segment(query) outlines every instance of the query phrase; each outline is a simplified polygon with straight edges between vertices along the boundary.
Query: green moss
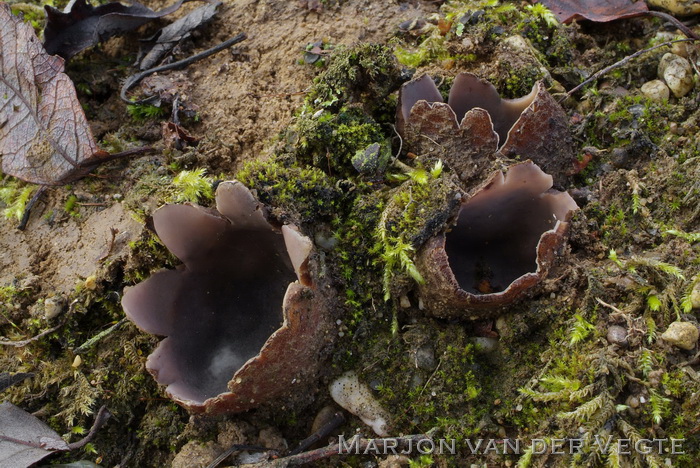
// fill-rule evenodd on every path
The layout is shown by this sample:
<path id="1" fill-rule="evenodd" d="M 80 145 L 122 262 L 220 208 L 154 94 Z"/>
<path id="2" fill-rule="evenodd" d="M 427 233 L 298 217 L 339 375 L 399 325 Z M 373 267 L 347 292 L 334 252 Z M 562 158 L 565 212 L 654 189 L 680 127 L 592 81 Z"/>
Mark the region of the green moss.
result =
<path id="1" fill-rule="evenodd" d="M 312 114 L 303 114 L 298 117 L 288 137 L 295 140 L 294 150 L 297 161 L 301 163 L 315 166 L 333 176 L 350 177 L 358 173 L 352 164 L 352 159 L 359 151 L 363 151 L 373 143 L 379 143 L 384 159 L 391 150 L 391 146 L 380 126 L 359 107 L 343 107 L 336 113 L 322 111 Z"/>
<path id="2" fill-rule="evenodd" d="M 28 185 L 12 177 L 6 177 L 3 181 L 0 187 L 0 202 L 5 205 L 3 211 L 3 216 L 8 219 L 12 219 L 21 220 L 24 214 L 26 205 L 30 199 L 36 187 L 32 185 Z"/>
<path id="3" fill-rule="evenodd" d="M 327 69 L 314 80 L 314 84 L 307 97 L 307 103 L 315 109 L 337 110 L 346 104 L 359 103 L 370 111 L 385 99 L 387 95 L 397 87 L 399 83 L 400 71 L 390 49 L 382 45 L 364 43 L 356 46 L 347 48 L 342 46 L 337 47 L 331 56 Z"/>
<path id="4" fill-rule="evenodd" d="M 173 184 L 177 191 L 175 197 L 175 201 L 180 202 L 191 202 L 195 203 L 201 201 L 211 201 L 214 197 L 212 186 L 213 180 L 206 176 L 206 170 L 202 168 L 190 171 L 182 171 L 175 176 L 173 180 Z"/>
<path id="5" fill-rule="evenodd" d="M 146 104 L 129 104 L 127 107 L 127 111 L 134 121 L 139 122 L 146 120 L 157 120 L 163 118 L 167 114 L 167 110 L 163 107 Z"/>
<path id="6" fill-rule="evenodd" d="M 124 282 L 127 284 L 135 284 L 144 280 L 150 276 L 152 272 L 162 268 L 171 268 L 178 264 L 179 262 L 160 241 L 156 235 L 149 230 L 145 230 L 139 239 L 130 243 L 129 246 L 131 250 L 131 258 L 124 271 Z"/>
<path id="7" fill-rule="evenodd" d="M 267 161 L 256 160 L 248 162 L 235 177 L 251 189 L 256 190 L 258 196 L 261 201 L 272 208 L 272 214 L 281 220 L 299 223 L 311 223 L 323 221 L 328 221 L 342 212 L 346 197 L 340 183 L 333 177 L 314 167 L 301 167 L 295 164 L 291 158 L 279 156 Z"/>

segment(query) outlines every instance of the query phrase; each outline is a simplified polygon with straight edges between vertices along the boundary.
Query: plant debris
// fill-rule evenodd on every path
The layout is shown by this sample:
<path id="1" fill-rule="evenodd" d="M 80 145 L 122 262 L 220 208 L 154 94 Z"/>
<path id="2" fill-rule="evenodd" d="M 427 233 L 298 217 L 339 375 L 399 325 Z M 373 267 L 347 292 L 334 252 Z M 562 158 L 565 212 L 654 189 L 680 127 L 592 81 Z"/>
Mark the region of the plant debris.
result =
<path id="1" fill-rule="evenodd" d="M 34 376 L 34 374 L 30 373 L 19 373 L 11 374 L 3 371 L 0 375 L 0 392 L 14 385 Z"/>
<path id="2" fill-rule="evenodd" d="M 47 24 L 44 30 L 44 46 L 49 54 L 58 55 L 67 60 L 82 51 L 113 36 L 133 30 L 153 20 L 170 14 L 178 10 L 185 0 L 180 0 L 170 6 L 156 12 L 137 2 L 133 2 L 129 7 L 118 2 L 113 2 L 94 7 L 85 0 L 76 0 L 68 5 L 68 9 L 63 12 L 52 6 L 46 5 Z"/>
<path id="3" fill-rule="evenodd" d="M 145 70 L 153 67 L 169 52 L 181 41 L 189 37 L 194 29 L 198 28 L 209 22 L 216 14 L 218 7 L 222 4 L 218 0 L 193 10 L 193 11 L 159 31 L 145 43 L 140 53 L 144 55 L 139 64 L 140 70 Z"/>
<path id="4" fill-rule="evenodd" d="M 540 0 L 540 2 L 552 11 L 559 21 L 566 24 L 576 20 L 580 20 L 584 19 L 596 22 L 606 22 L 638 16 L 641 13 L 648 12 L 648 7 L 644 1 L 621 0 Z"/>
<path id="5" fill-rule="evenodd" d="M 83 176 L 84 164 L 95 163 L 107 153 L 99 152 L 72 82 L 64 72 L 64 62 L 61 58 L 47 54 L 42 47 L 31 26 L 12 14 L 8 5 L 3 3 L 0 7 L 0 55 L 2 59 L 0 66 L 0 151 L 3 172 L 32 183 L 48 185 L 64 183 Z"/>

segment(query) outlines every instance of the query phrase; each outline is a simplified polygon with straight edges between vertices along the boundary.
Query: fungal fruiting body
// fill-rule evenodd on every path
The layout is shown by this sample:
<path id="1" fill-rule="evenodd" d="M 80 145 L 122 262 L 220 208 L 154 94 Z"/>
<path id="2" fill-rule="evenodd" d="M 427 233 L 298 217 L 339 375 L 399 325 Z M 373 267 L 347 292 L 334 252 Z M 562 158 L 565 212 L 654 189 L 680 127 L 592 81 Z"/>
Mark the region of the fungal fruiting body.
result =
<path id="1" fill-rule="evenodd" d="M 542 82 L 536 83 L 529 95 L 516 99 L 502 99 L 493 85 L 469 73 L 460 73 L 455 78 L 446 104 L 432 79 L 426 74 L 402 86 L 397 112 L 397 128 L 413 153 L 442 158 L 464 182 L 473 182 L 491 171 L 492 165 L 499 156 L 512 157 L 518 156 L 533 161 L 558 182 L 574 171 L 575 157 L 564 111 L 546 90 Z"/>
<path id="2" fill-rule="evenodd" d="M 569 195 L 552 189 L 552 178 L 529 160 L 512 166 L 505 173 L 498 171 L 470 197 L 464 198 L 450 230 L 429 239 L 417 255 L 417 265 L 426 282 L 419 287 L 426 309 L 438 317 L 479 318 L 522 297 L 546 275 L 559 249 L 563 245 L 570 215 L 579 207 Z"/>
<path id="3" fill-rule="evenodd" d="M 316 371 L 319 351 L 325 343 L 328 320 L 312 282 L 308 265 L 313 243 L 293 226 L 285 225 L 278 231 L 267 220 L 262 207 L 247 188 L 237 181 L 220 183 L 216 193 L 217 211 L 191 205 L 166 205 L 155 212 L 153 218 L 156 232 L 162 241 L 184 264 L 173 270 L 159 271 L 142 283 L 126 289 L 122 302 L 127 317 L 146 332 L 167 336 L 149 357 L 146 366 L 172 399 L 194 412 L 222 413 L 243 411 L 290 392 L 305 378 Z"/>

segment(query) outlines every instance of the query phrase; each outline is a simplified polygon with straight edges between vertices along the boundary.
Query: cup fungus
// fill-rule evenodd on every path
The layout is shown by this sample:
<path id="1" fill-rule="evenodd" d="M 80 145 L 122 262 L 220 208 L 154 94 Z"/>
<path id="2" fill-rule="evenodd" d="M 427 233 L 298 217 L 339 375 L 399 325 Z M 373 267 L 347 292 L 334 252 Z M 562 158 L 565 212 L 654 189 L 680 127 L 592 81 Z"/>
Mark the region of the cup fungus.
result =
<path id="1" fill-rule="evenodd" d="M 397 112 L 397 128 L 413 153 L 440 157 L 466 182 L 478 180 L 485 171 L 490 171 L 494 160 L 499 156 L 531 159 L 559 183 L 563 181 L 565 176 L 574 172 L 575 159 L 571 137 L 568 131 L 566 115 L 563 110 L 546 90 L 542 82 L 537 82 L 529 94 L 517 99 L 502 99 L 493 85 L 469 73 L 460 73 L 455 78 L 449 93 L 448 102 L 444 103 L 441 95 L 430 76 L 425 75 L 402 85 Z"/>
<path id="2" fill-rule="evenodd" d="M 507 305 L 524 295 L 545 277 L 563 242 L 571 214 L 578 207 L 569 194 L 551 189 L 553 179 L 530 160 L 510 167 L 505 174 L 499 171 L 470 197 L 465 197 L 455 218 L 452 229 L 429 239 L 417 255 L 417 265 L 425 280 L 419 290 L 425 306 L 433 315 L 444 318 L 483 318 L 491 311 Z"/>
<path id="3" fill-rule="evenodd" d="M 244 411 L 276 398 L 299 391 L 299 383 L 316 372 L 320 352 L 328 337 L 329 321 L 320 297 L 311 280 L 309 258 L 312 251 L 312 242 L 291 225 L 282 226 L 281 233 L 268 222 L 261 206 L 246 187 L 236 181 L 220 183 L 216 193 L 217 211 L 191 205 L 167 205 L 154 212 L 153 219 L 156 232 L 162 241 L 184 264 L 175 269 L 157 272 L 141 284 L 126 289 L 122 302 L 126 314 L 141 330 L 166 337 L 148 358 L 146 366 L 172 399 L 193 412 L 228 413 Z"/>

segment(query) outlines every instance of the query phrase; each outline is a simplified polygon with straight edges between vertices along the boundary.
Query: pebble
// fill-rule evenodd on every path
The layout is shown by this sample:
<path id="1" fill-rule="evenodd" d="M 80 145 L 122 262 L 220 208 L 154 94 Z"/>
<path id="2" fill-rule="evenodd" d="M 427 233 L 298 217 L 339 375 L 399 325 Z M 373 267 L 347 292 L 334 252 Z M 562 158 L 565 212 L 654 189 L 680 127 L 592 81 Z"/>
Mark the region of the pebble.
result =
<path id="1" fill-rule="evenodd" d="M 481 354 L 488 354 L 493 352 L 497 349 L 498 345 L 498 339 L 489 337 L 472 337 L 468 340 L 475 345 L 475 349 L 476 353 Z"/>
<path id="2" fill-rule="evenodd" d="M 64 307 L 64 302 L 62 298 L 56 296 L 47 298 L 44 302 L 44 315 L 46 319 L 51 319 L 59 315 L 62 311 Z"/>
<path id="3" fill-rule="evenodd" d="M 670 324 L 668 328 L 661 336 L 662 339 L 679 348 L 686 350 L 692 350 L 695 346 L 700 336 L 697 326 L 694 323 L 678 321 Z"/>
<path id="4" fill-rule="evenodd" d="M 691 302 L 692 308 L 696 309 L 700 309 L 700 281 L 696 282 L 691 293 Z"/>
<path id="5" fill-rule="evenodd" d="M 437 366 L 437 362 L 435 358 L 435 354 L 432 346 L 428 345 L 424 345 L 416 350 L 414 358 L 415 366 L 418 368 L 429 371 L 434 370 Z"/>
<path id="6" fill-rule="evenodd" d="M 641 87 L 641 92 L 647 97 L 652 100 L 656 102 L 663 102 L 668 100 L 670 96 L 670 91 L 668 87 L 663 81 L 657 79 L 645 83 Z"/>
<path id="7" fill-rule="evenodd" d="M 617 325 L 613 325 L 608 328 L 607 339 L 610 344 L 614 344 L 620 346 L 626 346 L 628 343 L 628 335 L 627 331 L 624 327 Z"/>
<path id="8" fill-rule="evenodd" d="M 671 53 L 666 53 L 662 58 L 658 66 L 658 74 L 659 78 L 663 78 L 669 88 L 674 95 L 679 98 L 684 96 L 692 90 L 693 86 L 693 71 L 691 66 L 687 59 Z"/>

